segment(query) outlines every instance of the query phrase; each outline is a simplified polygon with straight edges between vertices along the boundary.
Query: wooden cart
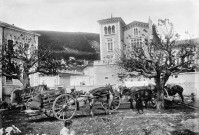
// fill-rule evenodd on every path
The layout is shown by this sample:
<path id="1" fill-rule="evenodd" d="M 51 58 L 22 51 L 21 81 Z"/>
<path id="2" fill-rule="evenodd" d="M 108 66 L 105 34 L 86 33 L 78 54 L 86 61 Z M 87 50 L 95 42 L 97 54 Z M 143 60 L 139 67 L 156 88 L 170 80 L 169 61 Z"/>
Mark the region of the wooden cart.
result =
<path id="1" fill-rule="evenodd" d="M 79 108 L 83 107 L 88 104 L 89 97 L 90 98 L 97 98 L 95 97 L 90 97 L 90 95 L 85 95 L 87 94 L 75 96 L 69 93 L 64 93 L 60 91 L 54 91 L 50 92 L 48 91 L 43 93 L 42 92 L 43 107 L 42 105 L 41 113 L 44 113 L 46 116 L 51 117 L 55 117 L 59 120 L 64 120 L 71 119 L 75 114 L 78 109 L 79 111 Z M 120 104 L 120 97 L 116 95 L 114 95 L 112 103 L 110 108 L 110 111 L 113 111 L 119 108 Z M 29 98 L 26 102 L 26 109 L 30 109 L 30 107 L 29 107 L 33 98 Z M 101 105 L 106 111 L 108 108 L 108 103 L 106 102 L 102 102 Z"/>

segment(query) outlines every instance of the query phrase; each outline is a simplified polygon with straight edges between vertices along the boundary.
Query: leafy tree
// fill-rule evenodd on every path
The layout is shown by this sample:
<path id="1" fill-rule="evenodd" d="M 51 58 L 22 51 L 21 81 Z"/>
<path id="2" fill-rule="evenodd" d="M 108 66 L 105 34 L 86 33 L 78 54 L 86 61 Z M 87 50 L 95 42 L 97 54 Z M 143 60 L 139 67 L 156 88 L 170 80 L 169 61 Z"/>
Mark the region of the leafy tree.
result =
<path id="1" fill-rule="evenodd" d="M 128 47 L 124 42 L 126 49 L 124 53 L 122 54 L 116 64 L 123 69 L 125 69 L 125 73 L 120 77 L 128 75 L 129 76 L 142 76 L 148 78 L 154 78 L 157 90 L 157 109 L 160 110 L 164 107 L 164 88 L 163 88 L 165 84 L 168 80 L 170 76 L 174 75 L 178 75 L 180 73 L 185 72 L 194 71 L 196 65 L 194 61 L 196 44 L 195 40 L 190 40 L 178 41 L 179 35 L 174 33 L 172 22 L 171 24 L 168 19 L 163 20 L 159 20 L 158 25 L 152 25 L 152 34 L 153 38 L 149 39 L 150 38 L 146 38 L 143 44 L 139 46 Z"/>
<path id="2" fill-rule="evenodd" d="M 2 75 L 13 79 L 18 79 L 23 84 L 23 88 L 27 88 L 30 87 L 30 81 L 29 76 L 32 74 L 39 72 L 48 75 L 53 75 L 57 74 L 59 70 L 64 68 L 65 67 L 62 63 L 60 59 L 59 61 L 55 56 L 54 52 L 46 46 L 40 46 L 39 48 L 36 46 L 21 42 L 17 42 L 13 43 L 13 41 L 9 39 L 8 44 L 4 43 L 3 42 L 1 59 L 2 63 Z"/>

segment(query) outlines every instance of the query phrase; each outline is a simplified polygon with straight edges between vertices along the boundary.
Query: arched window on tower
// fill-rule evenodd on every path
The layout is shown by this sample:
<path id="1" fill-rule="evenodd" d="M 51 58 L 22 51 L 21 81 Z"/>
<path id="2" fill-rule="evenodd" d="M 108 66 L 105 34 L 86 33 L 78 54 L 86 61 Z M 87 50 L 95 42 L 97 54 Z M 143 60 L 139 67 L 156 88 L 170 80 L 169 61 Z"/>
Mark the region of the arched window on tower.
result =
<path id="1" fill-rule="evenodd" d="M 135 28 L 134 31 L 134 35 L 138 35 L 138 28 Z"/>
<path id="2" fill-rule="evenodd" d="M 115 33 L 115 26 L 113 24 L 112 29 L 112 33 Z"/>
<path id="3" fill-rule="evenodd" d="M 105 25 L 104 30 L 104 34 L 107 34 L 107 27 Z"/>
<path id="4" fill-rule="evenodd" d="M 111 26 L 109 26 L 108 29 L 108 34 L 111 34 Z"/>

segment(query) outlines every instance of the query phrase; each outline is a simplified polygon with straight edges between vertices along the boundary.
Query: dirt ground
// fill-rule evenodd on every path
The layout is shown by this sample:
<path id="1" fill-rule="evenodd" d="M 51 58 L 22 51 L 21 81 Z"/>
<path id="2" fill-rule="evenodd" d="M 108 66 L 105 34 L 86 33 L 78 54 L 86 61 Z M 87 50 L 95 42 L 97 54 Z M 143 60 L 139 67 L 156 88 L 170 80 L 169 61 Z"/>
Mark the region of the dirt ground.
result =
<path id="1" fill-rule="evenodd" d="M 178 107 L 174 109 L 170 108 L 163 111 L 161 113 L 152 108 L 144 110 L 144 114 L 138 114 L 136 110 L 124 109 L 120 109 L 114 112 L 110 115 L 105 115 L 104 111 L 100 109 L 94 108 L 95 117 L 88 116 L 88 110 L 79 111 L 73 119 L 73 128 L 76 132 L 77 135 L 180 135 L 184 135 L 189 133 L 190 135 L 195 134 L 199 134 L 199 114 L 196 110 Z M 5 111 L 3 114 L 3 127 L 7 127 L 13 125 L 17 126 L 21 130 L 23 135 L 28 134 L 40 134 L 55 135 L 59 135 L 60 130 L 63 126 L 63 121 L 56 120 L 55 118 L 49 118 L 43 115 L 38 116 L 34 117 L 29 117 L 22 112 L 18 110 L 13 110 L 11 111 Z M 127 106 L 123 108 L 128 108 Z"/>

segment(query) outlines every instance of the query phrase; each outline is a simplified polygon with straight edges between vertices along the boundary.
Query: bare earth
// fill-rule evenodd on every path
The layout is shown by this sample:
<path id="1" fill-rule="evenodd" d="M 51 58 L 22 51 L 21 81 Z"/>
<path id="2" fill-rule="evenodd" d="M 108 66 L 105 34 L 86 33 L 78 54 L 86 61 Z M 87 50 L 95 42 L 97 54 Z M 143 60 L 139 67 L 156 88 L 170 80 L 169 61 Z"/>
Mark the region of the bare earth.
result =
<path id="1" fill-rule="evenodd" d="M 95 115 L 94 117 L 89 116 L 87 109 L 79 111 L 73 119 L 73 129 L 76 131 L 77 135 L 178 135 L 182 134 L 182 132 L 188 133 L 188 131 L 193 131 L 199 133 L 199 115 L 198 111 L 190 109 L 181 108 L 171 109 L 167 109 L 159 113 L 154 109 L 150 109 L 144 110 L 144 114 L 138 114 L 136 110 L 124 109 L 120 109 L 116 111 L 110 115 L 105 115 L 104 111 L 96 108 L 94 111 Z M 4 112 L 3 125 L 5 127 L 11 126 L 12 124 L 19 128 L 23 134 L 40 134 L 55 135 L 59 135 L 59 132 L 63 126 L 63 122 L 59 121 L 54 118 L 48 118 L 43 115 L 34 117 L 28 117 L 22 112 L 16 110 L 14 111 L 8 111 Z M 188 129 L 187 132 L 183 130 Z M 189 135 L 194 134 L 193 132 Z"/>

